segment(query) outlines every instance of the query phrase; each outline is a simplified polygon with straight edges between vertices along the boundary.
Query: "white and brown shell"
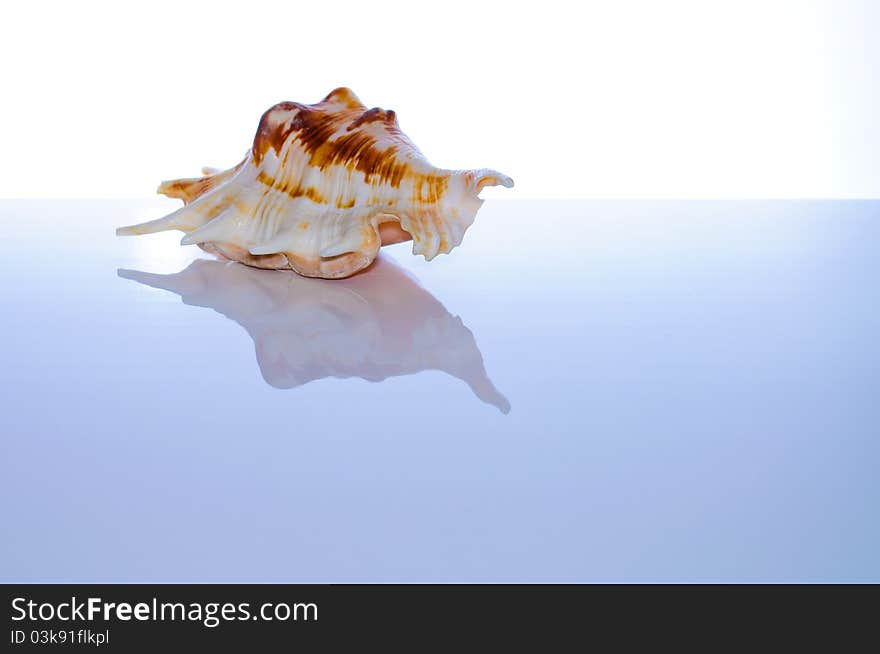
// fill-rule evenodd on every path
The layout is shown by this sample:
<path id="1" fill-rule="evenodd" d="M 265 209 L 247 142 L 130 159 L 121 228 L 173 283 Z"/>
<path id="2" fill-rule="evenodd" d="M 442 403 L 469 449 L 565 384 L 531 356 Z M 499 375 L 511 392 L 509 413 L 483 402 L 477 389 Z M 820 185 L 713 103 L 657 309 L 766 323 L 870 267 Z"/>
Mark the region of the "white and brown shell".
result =
<path id="1" fill-rule="evenodd" d="M 116 230 L 118 235 L 144 234 L 176 229 L 186 233 L 181 244 L 198 244 L 204 249 L 254 267 L 293 270 L 307 277 L 345 278 L 370 265 L 381 246 L 413 239 L 413 254 L 422 254 L 429 260 L 458 246 L 483 201 L 477 196 L 482 188 L 494 185 L 513 186 L 511 178 L 492 170 L 446 170 L 433 167 L 400 129 L 394 111 L 365 107 L 348 88 L 337 88 L 316 105 L 281 102 L 263 114 L 250 152 L 236 167 L 199 178 L 168 181 L 159 186 L 159 193 L 184 200 L 185 206 L 164 218 Z"/>

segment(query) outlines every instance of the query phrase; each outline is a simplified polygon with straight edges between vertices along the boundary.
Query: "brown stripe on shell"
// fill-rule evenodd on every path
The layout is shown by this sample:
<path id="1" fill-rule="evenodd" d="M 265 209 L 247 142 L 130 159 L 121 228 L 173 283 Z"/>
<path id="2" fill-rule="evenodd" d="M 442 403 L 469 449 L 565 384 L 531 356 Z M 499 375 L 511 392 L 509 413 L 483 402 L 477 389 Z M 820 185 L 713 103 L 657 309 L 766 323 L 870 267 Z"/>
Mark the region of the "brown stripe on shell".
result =
<path id="1" fill-rule="evenodd" d="M 362 125 L 370 122 L 381 121 L 392 125 L 396 125 L 396 113 L 392 110 L 386 110 L 376 107 L 364 112 L 348 125 L 347 132 L 356 129 Z"/>
<path id="2" fill-rule="evenodd" d="M 254 141 L 252 151 L 256 165 L 261 162 L 266 152 L 271 148 L 280 154 L 284 143 L 292 130 L 288 127 L 291 120 L 299 110 L 306 106 L 293 102 L 286 101 L 277 104 L 270 108 L 262 115 Z"/>
<path id="3" fill-rule="evenodd" d="M 293 187 L 289 187 L 277 184 L 277 180 L 263 171 L 258 171 L 257 180 L 266 186 L 284 193 L 294 199 L 301 197 L 306 197 L 316 203 L 321 204 L 327 204 L 327 201 L 316 188 L 312 186 L 304 187 L 297 185 Z"/>
<path id="4" fill-rule="evenodd" d="M 188 204 L 229 179 L 239 172 L 248 160 L 244 159 L 232 169 L 221 171 L 198 178 L 180 179 L 162 182 L 158 188 L 158 192 L 168 197 L 181 199 Z"/>
<path id="5" fill-rule="evenodd" d="M 367 183 L 386 184 L 398 189 L 404 178 L 412 172 L 408 163 L 397 159 L 401 146 L 418 151 L 399 130 L 394 111 L 375 108 L 362 112 L 355 110 L 334 111 L 322 108 L 321 104 L 309 106 L 291 102 L 282 102 L 269 109 L 262 117 L 253 144 L 254 162 L 259 165 L 270 148 L 280 154 L 289 139 L 295 138 L 308 157 L 308 164 L 323 171 L 330 166 L 342 166 L 351 171 L 356 170 L 364 174 Z M 377 146 L 377 138 L 362 127 L 380 121 L 384 131 L 396 145 L 392 144 L 384 148 Z M 346 125 L 345 131 L 334 139 L 334 137 Z"/>
<path id="6" fill-rule="evenodd" d="M 438 201 L 446 190 L 448 185 L 448 177 L 440 175 L 425 175 L 417 178 L 413 185 L 413 190 L 411 199 L 413 203 L 432 204 Z"/>

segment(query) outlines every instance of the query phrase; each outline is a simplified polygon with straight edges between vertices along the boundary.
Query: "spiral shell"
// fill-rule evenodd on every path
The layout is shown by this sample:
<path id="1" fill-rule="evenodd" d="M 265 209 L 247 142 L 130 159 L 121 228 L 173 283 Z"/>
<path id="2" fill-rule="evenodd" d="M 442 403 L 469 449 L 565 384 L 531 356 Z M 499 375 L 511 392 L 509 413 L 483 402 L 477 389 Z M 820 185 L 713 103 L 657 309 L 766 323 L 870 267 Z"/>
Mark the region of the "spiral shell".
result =
<path id="1" fill-rule="evenodd" d="M 281 102 L 263 114 L 252 147 L 243 161 L 229 171 L 211 171 L 203 177 L 163 182 L 158 192 L 184 200 L 185 206 L 164 218 L 116 230 L 118 235 L 144 234 L 175 229 L 186 232 L 181 244 L 197 244 L 207 250 L 254 267 L 292 270 L 309 277 L 344 278 L 370 265 L 383 245 L 413 239 L 413 251 L 429 260 L 458 246 L 482 203 L 478 192 L 487 185 L 513 186 L 512 179 L 494 170 L 446 170 L 433 167 L 400 129 L 394 110 L 367 109 L 348 88 L 337 88 L 316 105 Z"/>

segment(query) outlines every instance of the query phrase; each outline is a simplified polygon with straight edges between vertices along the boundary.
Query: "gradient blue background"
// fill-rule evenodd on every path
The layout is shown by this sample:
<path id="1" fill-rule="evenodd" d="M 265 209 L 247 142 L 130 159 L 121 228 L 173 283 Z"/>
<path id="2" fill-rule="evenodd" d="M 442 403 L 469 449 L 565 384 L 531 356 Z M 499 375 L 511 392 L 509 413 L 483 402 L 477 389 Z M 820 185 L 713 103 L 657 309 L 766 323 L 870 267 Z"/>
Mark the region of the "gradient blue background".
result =
<path id="1" fill-rule="evenodd" d="M 118 277 L 117 268 L 176 274 L 202 252 L 178 246 L 176 234 L 117 240 L 112 229 L 161 212 L 159 203 L 92 201 L 3 201 L 0 211 L 6 246 L 1 262 L 3 312 L 0 393 L 0 581 L 273 581 L 304 582 L 433 581 L 880 581 L 880 430 L 877 278 L 880 273 L 880 201 L 705 202 L 493 201 L 486 204 L 460 250 L 427 264 L 402 245 L 385 250 L 472 331 L 491 380 L 512 406 L 508 415 L 481 401 L 458 378 L 431 370 L 372 383 L 359 379 L 322 379 L 288 391 L 270 387 L 259 373 L 252 340 L 242 327 L 209 308 L 185 305 L 177 294 Z"/>

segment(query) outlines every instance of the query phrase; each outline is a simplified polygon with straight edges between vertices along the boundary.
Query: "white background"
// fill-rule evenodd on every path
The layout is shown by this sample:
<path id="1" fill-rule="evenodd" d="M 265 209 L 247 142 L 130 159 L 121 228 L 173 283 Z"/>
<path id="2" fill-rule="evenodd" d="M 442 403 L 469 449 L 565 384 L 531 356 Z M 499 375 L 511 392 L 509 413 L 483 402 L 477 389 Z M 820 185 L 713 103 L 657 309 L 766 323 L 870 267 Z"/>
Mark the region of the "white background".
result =
<path id="1" fill-rule="evenodd" d="M 880 194 L 877 74 L 880 61 L 880 2 L 797 0 L 556 2 L 307 2 L 281 2 L 17 3 L 4 5 L 0 27 L 2 74 L 0 192 L 1 197 L 134 197 L 151 195 L 160 179 L 197 174 L 201 165 L 233 166 L 249 146 L 261 112 L 280 99 L 314 103 L 335 86 L 349 85 L 367 105 L 396 109 L 403 128 L 435 165 L 456 168 L 494 167 L 514 177 L 516 189 L 488 189 L 483 196 L 508 197 L 866 197 Z"/>

